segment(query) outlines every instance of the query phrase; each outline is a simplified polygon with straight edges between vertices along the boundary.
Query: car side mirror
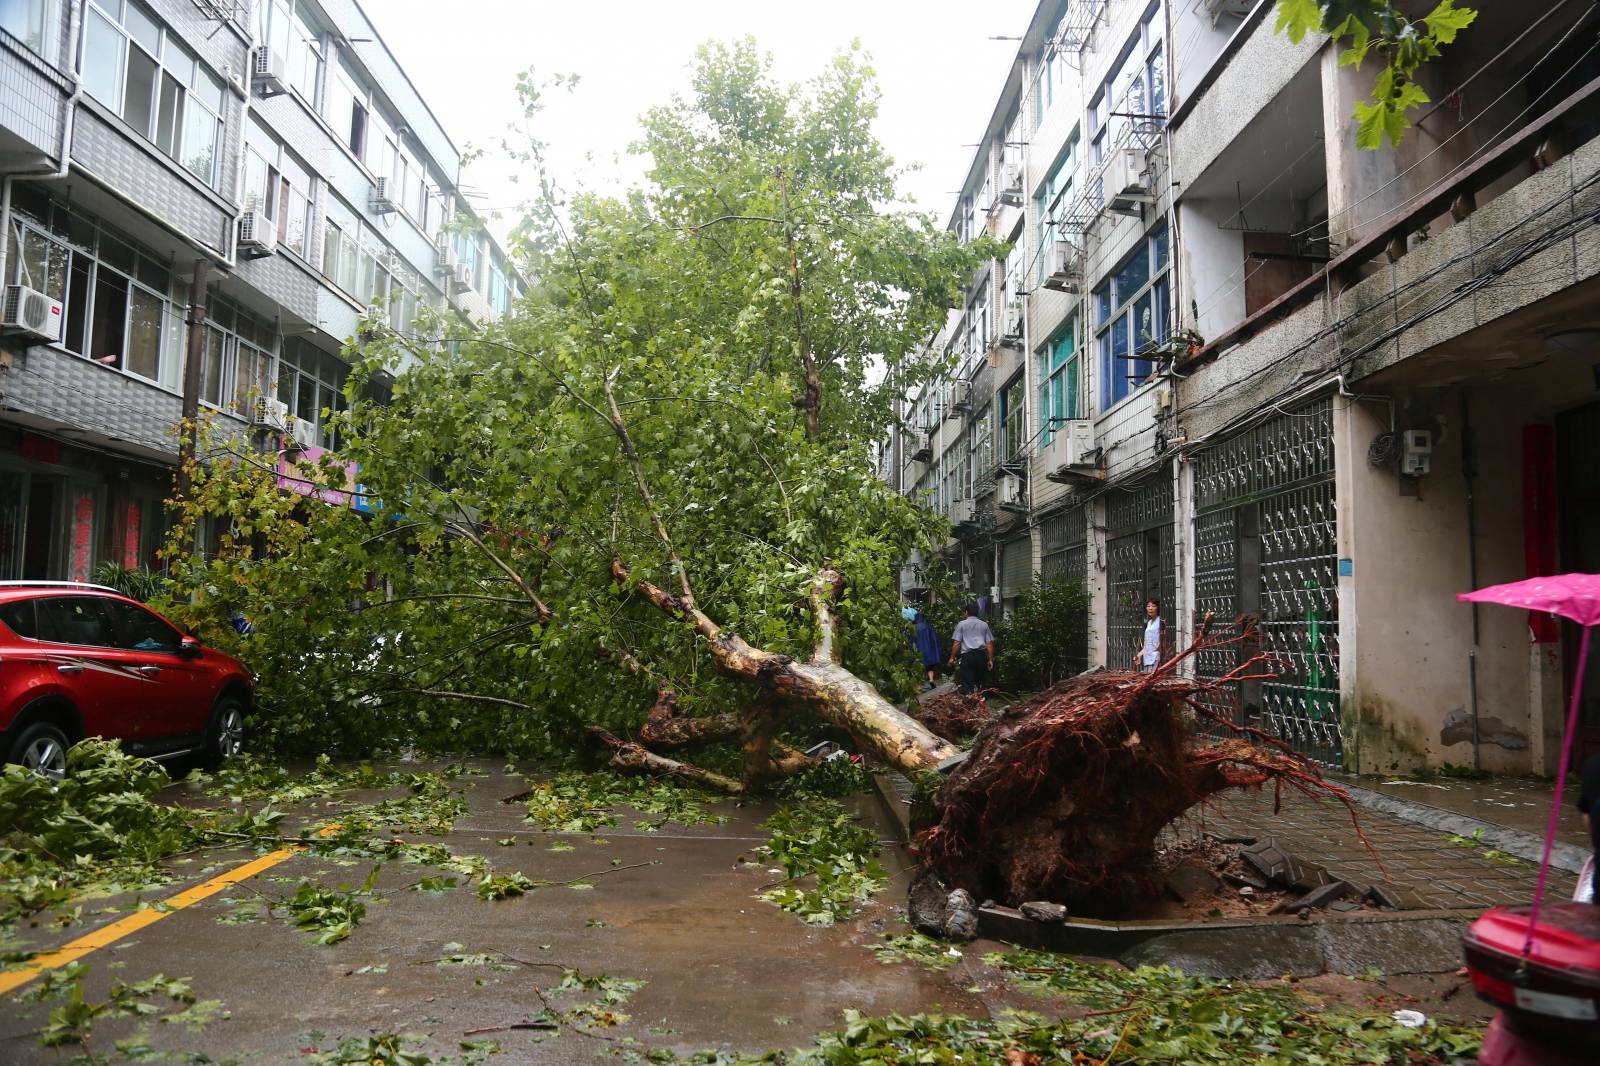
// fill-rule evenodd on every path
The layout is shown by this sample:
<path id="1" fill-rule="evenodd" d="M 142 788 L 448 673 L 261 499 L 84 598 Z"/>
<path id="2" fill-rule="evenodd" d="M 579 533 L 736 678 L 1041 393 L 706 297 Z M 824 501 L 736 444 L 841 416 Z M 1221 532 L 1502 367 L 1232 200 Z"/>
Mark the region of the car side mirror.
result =
<path id="1" fill-rule="evenodd" d="M 202 644 L 196 636 L 185 634 L 181 639 L 178 651 L 180 657 L 192 659 L 200 657 L 202 652 Z"/>

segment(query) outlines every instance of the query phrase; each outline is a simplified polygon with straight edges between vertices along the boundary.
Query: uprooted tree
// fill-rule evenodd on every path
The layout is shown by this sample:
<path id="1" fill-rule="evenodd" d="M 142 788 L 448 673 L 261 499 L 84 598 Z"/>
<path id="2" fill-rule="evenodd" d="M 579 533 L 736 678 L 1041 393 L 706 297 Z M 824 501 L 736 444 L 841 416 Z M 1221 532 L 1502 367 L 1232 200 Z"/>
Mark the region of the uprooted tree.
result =
<path id="1" fill-rule="evenodd" d="M 173 543 L 173 611 L 237 650 L 262 676 L 257 732 L 282 751 L 365 751 L 388 745 L 504 751 L 605 748 L 618 768 L 678 774 L 733 793 L 763 787 L 809 762 L 783 743 L 785 732 L 820 721 L 895 767 L 924 772 L 960 750 L 894 706 L 916 679 L 893 583 L 894 565 L 941 532 L 941 521 L 889 489 L 871 468 L 870 441 L 895 415 L 893 395 L 944 369 L 923 351 L 972 272 L 1000 250 L 986 239 L 962 245 L 921 216 L 895 210 L 895 167 L 869 133 L 876 103 L 868 68 L 846 53 L 803 91 L 777 86 L 750 45 L 702 50 L 689 96 L 646 115 L 641 146 L 652 162 L 646 185 L 623 198 L 563 197 L 546 178 L 537 141 L 520 150 L 542 190 L 513 241 L 536 285 L 508 316 L 472 331 L 436 318 L 406 337 L 382 330 L 358 347 L 338 456 L 303 470 L 306 496 L 282 491 L 275 465 L 218 441 L 208 445 Z M 370 517 L 316 498 L 340 499 L 353 461 Z M 203 557 L 185 550 L 198 521 L 218 523 L 217 550 Z M 1028 768 L 1027 752 L 986 737 L 976 749 Z M 237 611 L 255 630 L 237 637 L 225 621 Z M 540 104 L 531 80 L 520 83 L 530 115 Z M 701 751 L 736 747 L 736 761 Z"/>
<path id="2" fill-rule="evenodd" d="M 892 705 L 914 679 L 892 582 L 894 562 L 928 543 L 938 522 L 874 476 L 871 439 L 894 418 L 893 393 L 940 369 L 923 352 L 970 274 L 999 249 L 987 240 L 963 246 L 922 216 L 896 210 L 895 167 L 870 134 L 877 97 L 861 57 L 845 53 L 803 91 L 774 84 L 759 53 L 745 45 L 703 49 L 688 96 L 645 116 L 641 146 L 652 163 L 645 186 L 623 198 L 563 196 L 544 178 L 538 144 L 520 149 L 544 189 L 513 239 L 535 287 L 508 317 L 473 331 L 436 319 L 409 337 L 383 331 L 360 347 L 338 461 L 306 472 L 307 483 L 337 487 L 354 461 L 374 518 L 282 493 L 268 465 L 213 443 L 188 514 L 228 516 L 219 556 L 176 560 L 178 610 L 228 640 L 221 618 L 238 610 L 256 630 L 232 643 L 264 673 L 262 728 L 292 750 L 404 737 L 422 742 L 567 747 L 590 729 L 624 761 L 644 759 L 637 740 L 731 740 L 745 751 L 738 787 L 759 785 L 804 763 L 774 743 L 794 713 L 804 709 L 908 770 L 932 765 L 955 751 Z M 334 691 L 337 722 L 316 713 L 319 687 Z M 379 374 L 394 374 L 383 404 L 365 400 Z M 642 734 L 634 731 L 646 706 L 656 709 Z M 530 113 L 539 93 L 522 82 Z"/>

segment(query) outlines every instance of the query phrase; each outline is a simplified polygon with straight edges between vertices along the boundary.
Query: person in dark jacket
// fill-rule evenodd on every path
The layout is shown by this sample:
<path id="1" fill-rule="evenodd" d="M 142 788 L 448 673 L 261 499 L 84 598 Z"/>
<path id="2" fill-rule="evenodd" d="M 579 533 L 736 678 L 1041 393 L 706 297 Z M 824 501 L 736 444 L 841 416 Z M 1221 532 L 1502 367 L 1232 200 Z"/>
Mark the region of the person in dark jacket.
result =
<path id="1" fill-rule="evenodd" d="M 913 638 L 914 645 L 920 656 L 929 686 L 937 685 L 936 674 L 942 660 L 942 647 L 940 637 L 933 626 L 919 609 L 914 616 L 915 628 Z"/>
<path id="2" fill-rule="evenodd" d="M 1596 890 L 1592 901 L 1600 905 L 1600 753 L 1588 758 L 1582 771 L 1580 791 L 1577 800 L 1577 806 L 1582 814 L 1584 827 L 1589 832 L 1595 857 Z"/>

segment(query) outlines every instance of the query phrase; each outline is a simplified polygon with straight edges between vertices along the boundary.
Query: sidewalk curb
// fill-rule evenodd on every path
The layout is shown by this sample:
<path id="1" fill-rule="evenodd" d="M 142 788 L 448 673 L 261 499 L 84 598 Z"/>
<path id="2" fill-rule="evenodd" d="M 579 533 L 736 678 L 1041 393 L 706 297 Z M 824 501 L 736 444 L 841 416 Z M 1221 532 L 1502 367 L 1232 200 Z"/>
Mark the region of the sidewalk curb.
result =
<path id="1" fill-rule="evenodd" d="M 1348 791 L 1352 799 L 1361 807 L 1445 833 L 1469 837 L 1477 834 L 1484 845 L 1537 865 L 1543 855 L 1543 840 L 1538 836 L 1439 808 L 1417 801 L 1383 794 L 1344 779 L 1333 778 L 1332 781 Z M 1588 855 L 1582 848 L 1556 841 L 1551 854 L 1551 867 L 1575 875 L 1580 873 Z"/>

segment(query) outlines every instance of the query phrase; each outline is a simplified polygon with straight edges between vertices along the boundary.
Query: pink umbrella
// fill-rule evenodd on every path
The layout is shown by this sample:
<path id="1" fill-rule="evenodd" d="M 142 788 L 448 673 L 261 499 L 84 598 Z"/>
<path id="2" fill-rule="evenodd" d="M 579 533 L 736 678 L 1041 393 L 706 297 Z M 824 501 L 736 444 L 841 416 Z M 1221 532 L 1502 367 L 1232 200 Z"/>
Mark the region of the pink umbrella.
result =
<path id="1" fill-rule="evenodd" d="M 1459 595 L 1457 600 L 1493 603 L 1561 615 L 1583 626 L 1573 689 L 1556 781 L 1554 800 L 1548 824 L 1540 870 L 1530 914 L 1529 928 L 1524 947 L 1525 957 L 1531 952 L 1534 932 L 1547 881 L 1550 857 L 1558 824 L 1564 788 L 1576 735 L 1581 692 L 1592 629 L 1600 623 L 1600 574 L 1573 573 L 1564 575 L 1530 578 L 1522 581 L 1498 585 Z"/>

